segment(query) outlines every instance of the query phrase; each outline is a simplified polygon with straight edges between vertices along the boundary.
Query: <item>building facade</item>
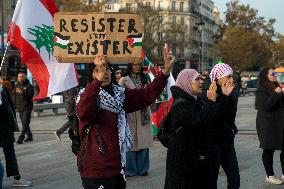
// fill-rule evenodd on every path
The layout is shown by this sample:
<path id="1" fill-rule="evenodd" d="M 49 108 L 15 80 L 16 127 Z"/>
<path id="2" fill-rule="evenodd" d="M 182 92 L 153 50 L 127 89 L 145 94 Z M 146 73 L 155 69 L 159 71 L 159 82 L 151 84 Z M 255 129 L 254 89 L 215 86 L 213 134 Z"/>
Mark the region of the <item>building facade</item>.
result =
<path id="1" fill-rule="evenodd" d="M 118 12 L 124 9 L 130 11 L 136 9 L 139 3 L 153 8 L 159 11 L 161 16 L 163 17 L 166 22 L 172 22 L 175 26 L 175 24 L 182 28 L 182 32 L 177 33 L 175 37 L 169 42 L 172 50 L 178 60 L 180 69 L 187 68 L 193 68 L 201 71 L 205 69 L 210 69 L 213 62 L 213 56 L 211 52 L 213 44 L 213 36 L 217 29 L 213 14 L 214 6 L 214 2 L 210 0 L 160 0 L 117 0 L 110 3 L 106 6 L 110 12 Z M 154 48 L 152 52 L 153 56 L 162 58 L 162 48 L 163 44 L 158 45 L 160 46 Z M 158 31 L 158 36 L 154 39 L 162 42 L 166 34 Z M 205 23 L 202 25 L 199 23 Z"/>

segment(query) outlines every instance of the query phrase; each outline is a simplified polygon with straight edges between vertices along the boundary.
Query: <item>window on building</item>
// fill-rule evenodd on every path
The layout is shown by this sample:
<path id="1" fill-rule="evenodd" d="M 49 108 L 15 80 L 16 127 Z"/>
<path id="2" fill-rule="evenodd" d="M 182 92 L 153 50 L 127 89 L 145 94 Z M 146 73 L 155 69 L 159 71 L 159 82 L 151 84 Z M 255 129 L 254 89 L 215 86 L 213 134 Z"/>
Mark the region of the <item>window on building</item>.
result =
<path id="1" fill-rule="evenodd" d="M 162 1 L 159 1 L 158 8 L 159 9 L 161 10 L 162 8 Z"/>
<path id="2" fill-rule="evenodd" d="M 176 9 L 176 1 L 173 1 L 172 4 L 172 11 L 175 11 Z"/>
<path id="3" fill-rule="evenodd" d="M 172 23 L 175 24 L 176 24 L 176 16 L 172 16 Z"/>
<path id="4" fill-rule="evenodd" d="M 151 3 L 150 2 L 146 2 L 146 7 L 150 7 L 151 5 Z"/>
<path id="5" fill-rule="evenodd" d="M 163 32 L 158 32 L 158 40 L 161 41 L 162 41 L 162 36 L 163 38 L 162 33 Z"/>
<path id="6" fill-rule="evenodd" d="M 184 57 L 184 47 L 182 45 L 180 48 L 180 57 Z"/>
<path id="7" fill-rule="evenodd" d="M 183 12 L 184 6 L 184 2 L 180 2 L 180 12 Z"/>
<path id="8" fill-rule="evenodd" d="M 182 17 L 180 19 L 180 24 L 183 25 L 184 25 L 185 19 L 186 18 Z"/>
<path id="9" fill-rule="evenodd" d="M 131 7 L 131 3 L 126 3 L 126 10 L 129 11 L 130 11 Z"/>

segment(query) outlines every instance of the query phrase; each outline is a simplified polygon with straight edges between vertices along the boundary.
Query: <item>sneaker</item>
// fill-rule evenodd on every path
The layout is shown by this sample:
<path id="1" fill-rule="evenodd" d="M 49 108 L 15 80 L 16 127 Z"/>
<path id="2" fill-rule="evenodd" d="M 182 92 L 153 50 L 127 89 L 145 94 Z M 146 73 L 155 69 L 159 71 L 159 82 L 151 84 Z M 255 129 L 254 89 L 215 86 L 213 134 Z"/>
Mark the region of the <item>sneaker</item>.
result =
<path id="1" fill-rule="evenodd" d="M 59 131 L 55 131 L 54 133 L 56 137 L 60 142 L 61 140 L 61 133 Z"/>
<path id="2" fill-rule="evenodd" d="M 279 185 L 283 183 L 284 182 L 277 177 L 275 176 L 268 176 L 270 177 L 266 177 L 266 181 L 272 184 L 274 184 Z"/>
<path id="3" fill-rule="evenodd" d="M 29 181 L 22 179 L 18 180 L 14 179 L 13 184 L 14 187 L 28 187 L 33 185 L 34 184 L 30 181 Z"/>
<path id="4" fill-rule="evenodd" d="M 282 174 L 281 179 L 284 183 L 284 175 L 283 176 Z"/>

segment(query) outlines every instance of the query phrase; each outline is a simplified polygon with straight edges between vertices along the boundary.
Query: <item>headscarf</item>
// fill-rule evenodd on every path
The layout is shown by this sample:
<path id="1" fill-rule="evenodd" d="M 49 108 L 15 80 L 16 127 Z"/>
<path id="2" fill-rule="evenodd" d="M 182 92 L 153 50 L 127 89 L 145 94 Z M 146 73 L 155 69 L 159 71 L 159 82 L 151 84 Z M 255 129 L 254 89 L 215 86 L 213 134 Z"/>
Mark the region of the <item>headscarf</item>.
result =
<path id="1" fill-rule="evenodd" d="M 179 87 L 187 93 L 192 96 L 196 99 L 197 99 L 197 96 L 192 93 L 192 83 L 195 79 L 199 77 L 200 75 L 196 70 L 192 69 L 184 69 L 178 74 L 175 86 L 177 86 Z"/>
<path id="2" fill-rule="evenodd" d="M 231 75 L 233 74 L 233 70 L 228 64 L 222 63 L 218 63 L 220 64 L 216 64 L 213 68 L 210 73 L 210 76 L 211 82 L 215 81 L 216 79 L 220 79 L 226 76 Z"/>

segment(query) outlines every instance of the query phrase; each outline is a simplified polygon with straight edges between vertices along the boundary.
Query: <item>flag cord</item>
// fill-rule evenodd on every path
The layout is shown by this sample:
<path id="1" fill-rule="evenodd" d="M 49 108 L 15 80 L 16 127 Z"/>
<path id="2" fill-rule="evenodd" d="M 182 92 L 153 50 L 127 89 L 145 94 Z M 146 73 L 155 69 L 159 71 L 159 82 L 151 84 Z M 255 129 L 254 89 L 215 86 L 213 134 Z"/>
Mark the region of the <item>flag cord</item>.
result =
<path id="1" fill-rule="evenodd" d="M 0 67 L 0 73 L 2 71 L 2 67 L 4 63 L 5 58 L 7 51 L 8 48 L 10 44 L 10 42 L 8 42 L 6 47 L 5 50 L 4 55 L 3 55 Z"/>

